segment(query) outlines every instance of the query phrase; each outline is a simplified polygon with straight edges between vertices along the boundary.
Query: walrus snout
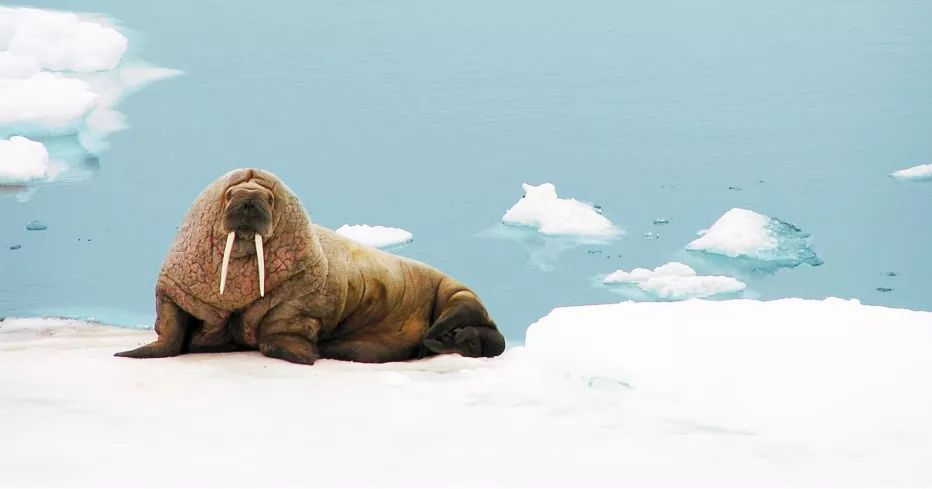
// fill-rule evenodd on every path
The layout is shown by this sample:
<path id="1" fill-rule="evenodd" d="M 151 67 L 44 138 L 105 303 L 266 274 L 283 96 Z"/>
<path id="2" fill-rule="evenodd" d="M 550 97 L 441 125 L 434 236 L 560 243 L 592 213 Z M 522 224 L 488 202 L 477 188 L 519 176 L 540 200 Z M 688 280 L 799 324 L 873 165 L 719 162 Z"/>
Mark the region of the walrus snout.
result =
<path id="1" fill-rule="evenodd" d="M 272 222 L 272 212 L 273 198 L 270 192 L 263 188 L 257 190 L 233 187 L 229 191 L 224 215 L 225 221 L 225 226 L 228 231 L 236 231 L 238 239 L 251 240 L 256 233 L 267 237 L 270 233 Z"/>
<path id="2" fill-rule="evenodd" d="M 265 297 L 265 276 L 264 239 L 270 236 L 272 225 L 272 216 L 274 205 L 274 196 L 270 190 L 254 181 L 249 181 L 230 187 L 225 194 L 224 226 L 227 232 L 227 238 L 222 257 L 219 289 L 220 295 L 224 293 L 230 258 L 235 239 L 254 241 L 257 262 L 260 296 Z"/>

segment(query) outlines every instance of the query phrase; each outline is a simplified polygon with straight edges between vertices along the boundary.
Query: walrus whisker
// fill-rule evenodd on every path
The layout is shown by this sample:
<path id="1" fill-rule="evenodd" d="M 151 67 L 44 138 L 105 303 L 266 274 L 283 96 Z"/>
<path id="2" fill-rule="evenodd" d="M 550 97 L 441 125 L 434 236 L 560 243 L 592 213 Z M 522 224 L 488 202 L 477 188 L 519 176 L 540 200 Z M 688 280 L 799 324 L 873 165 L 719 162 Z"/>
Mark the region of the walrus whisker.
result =
<path id="1" fill-rule="evenodd" d="M 223 254 L 219 290 L 220 294 L 223 295 L 225 288 L 225 284 L 227 276 L 230 256 L 234 242 L 235 236 L 235 231 L 233 231 L 228 234 Z"/>
<path id="2" fill-rule="evenodd" d="M 264 258 L 263 239 L 260 233 L 255 233 L 255 243 L 258 267 L 260 296 L 264 298 L 265 286 L 265 269 Z"/>

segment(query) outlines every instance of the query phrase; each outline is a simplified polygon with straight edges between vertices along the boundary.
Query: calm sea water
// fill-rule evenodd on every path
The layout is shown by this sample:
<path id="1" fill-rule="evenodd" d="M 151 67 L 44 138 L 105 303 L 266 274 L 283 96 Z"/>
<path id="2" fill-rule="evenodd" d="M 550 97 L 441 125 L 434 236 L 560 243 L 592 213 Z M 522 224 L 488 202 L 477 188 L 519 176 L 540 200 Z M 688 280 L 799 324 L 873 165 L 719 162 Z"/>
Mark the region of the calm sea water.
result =
<path id="1" fill-rule="evenodd" d="M 623 297 L 597 284 L 599 274 L 680 259 L 712 273 L 716 267 L 684 254 L 682 247 L 730 207 L 744 207 L 792 222 L 809 232 L 825 265 L 743 276 L 755 298 L 853 296 L 866 303 L 932 310 L 932 182 L 895 182 L 890 171 L 932 161 L 932 2 L 828 1 L 782 2 L 593 2 L 510 1 L 161 2 L 90 1 L 35 1 L 34 6 L 106 13 L 133 30 L 145 60 L 187 72 L 133 94 L 120 105 L 132 128 L 112 136 L 95 177 L 82 183 L 43 187 L 26 203 L 0 196 L 0 316 L 73 315 L 130 325 L 152 324 L 154 281 L 175 229 L 192 200 L 205 185 L 231 168 L 256 165 L 277 173 L 302 197 L 314 221 L 333 228 L 348 222 L 399 226 L 414 232 L 415 242 L 398 252 L 436 265 L 476 288 L 507 335 L 518 341 L 529 324 L 556 306 L 618 301 Z M 521 183 L 553 182 L 562 195 L 596 203 L 628 233 L 607 245 L 524 236 L 508 240 L 488 236 L 506 209 L 522 196 Z M 47 232 L 27 232 L 23 226 L 35 218 L 47 223 Z M 661 233 L 657 241 L 641 238 L 647 230 Z M 653 226 L 656 217 L 671 219 L 667 226 Z"/>

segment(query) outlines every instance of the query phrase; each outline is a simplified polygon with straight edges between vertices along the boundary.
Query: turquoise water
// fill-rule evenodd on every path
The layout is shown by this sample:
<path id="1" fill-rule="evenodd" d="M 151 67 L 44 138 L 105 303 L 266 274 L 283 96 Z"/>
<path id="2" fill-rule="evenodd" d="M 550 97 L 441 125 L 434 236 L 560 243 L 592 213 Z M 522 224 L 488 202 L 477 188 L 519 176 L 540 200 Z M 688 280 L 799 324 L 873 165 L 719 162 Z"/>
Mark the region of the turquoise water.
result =
<path id="1" fill-rule="evenodd" d="M 131 325 L 152 323 L 154 279 L 176 228 L 191 201 L 204 186 L 231 167 L 259 166 L 279 174 L 303 199 L 315 222 L 334 228 L 348 222 L 399 226 L 414 233 L 415 241 L 398 252 L 441 268 L 476 288 L 509 338 L 521 339 L 526 326 L 556 306 L 618 301 L 625 297 L 598 284 L 600 274 L 682 260 L 705 272 L 729 271 L 727 264 L 684 253 L 683 246 L 730 207 L 743 207 L 788 221 L 807 231 L 823 263 L 764 274 L 737 271 L 754 298 L 854 296 L 866 303 L 931 310 L 932 182 L 896 182 L 888 173 L 932 160 L 932 2 L 441 2 L 250 2 L 35 2 L 35 6 L 106 13 L 137 33 L 132 37 L 148 62 L 184 70 L 186 75 L 151 85 L 120 103 L 132 128 L 111 136 L 93 179 L 38 189 L 27 203 L 0 194 L 0 316 L 72 315 Z M 500 216 L 522 195 L 521 183 L 554 182 L 560 195 L 596 203 L 628 233 L 606 245 L 497 231 Z M 49 225 L 47 231 L 25 231 L 24 225 L 35 218 Z M 661 234 L 655 241 L 641 237 L 648 230 Z M 657 217 L 669 218 L 670 224 L 654 226 Z"/>

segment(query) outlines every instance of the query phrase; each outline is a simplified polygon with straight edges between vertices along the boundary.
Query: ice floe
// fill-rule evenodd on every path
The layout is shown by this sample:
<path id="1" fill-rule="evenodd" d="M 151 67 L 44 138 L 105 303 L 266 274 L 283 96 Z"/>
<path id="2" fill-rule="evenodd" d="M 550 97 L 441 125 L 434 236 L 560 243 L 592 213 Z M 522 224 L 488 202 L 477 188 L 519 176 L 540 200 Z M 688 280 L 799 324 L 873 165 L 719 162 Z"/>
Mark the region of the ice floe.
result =
<path id="1" fill-rule="evenodd" d="M 90 72 L 112 70 L 121 60 L 128 47 L 127 38 L 103 20 L 70 12 L 25 8 L 0 7 L 0 42 L 5 41 L 0 47 L 14 55 L 31 57 L 44 69 L 56 71 Z"/>
<path id="2" fill-rule="evenodd" d="M 725 213 L 697 239 L 687 245 L 686 250 L 699 251 L 734 258 L 744 258 L 761 262 L 778 267 L 793 267 L 803 263 L 815 266 L 823 263 L 811 247 L 809 241 L 809 234 L 790 223 L 745 209 L 733 208 Z"/>
<path id="3" fill-rule="evenodd" d="M 363 225 L 344 225 L 337 229 L 336 233 L 365 245 L 378 248 L 386 248 L 403 245 L 411 242 L 414 239 L 412 233 L 400 228 L 380 226 Z"/>
<path id="4" fill-rule="evenodd" d="M 573 235 L 611 237 L 622 232 L 593 206 L 571 198 L 559 198 L 553 184 L 546 183 L 536 186 L 522 183 L 525 195 L 507 211 L 501 219 L 504 224 L 536 228 L 543 235 Z"/>
<path id="5" fill-rule="evenodd" d="M 19 7 L 0 7 L 0 137 L 23 136 L 46 146 L 48 158 L 56 168 L 66 171 L 96 160 L 95 154 L 107 148 L 106 137 L 113 132 L 127 127 L 123 116 L 114 107 L 126 94 L 152 81 L 178 75 L 180 71 L 150 66 L 140 61 L 127 58 L 128 40 L 110 21 L 101 16 Z M 5 182 L 35 183 L 55 179 L 60 172 L 46 172 L 36 179 L 34 167 L 22 162 L 23 168 L 12 168 L 9 164 L 0 169 L 0 179 Z M 85 168 L 78 168 L 74 175 L 79 178 L 86 175 Z"/>
<path id="6" fill-rule="evenodd" d="M 40 72 L 26 78 L 0 79 L 0 125 L 15 127 L 28 134 L 45 134 L 49 135 L 72 134 L 79 131 L 84 120 L 97 105 L 99 95 L 93 92 L 85 81 L 56 73 Z"/>
<path id="7" fill-rule="evenodd" d="M 924 164 L 909 168 L 898 170 L 892 173 L 891 176 L 899 179 L 910 180 L 919 180 L 932 179 L 932 163 L 928 164 Z"/>
<path id="8" fill-rule="evenodd" d="M 307 484 L 307 459 L 327 469 L 313 474 L 314 484 L 349 486 L 436 486 L 439 480 L 462 486 L 921 486 L 932 480 L 927 448 L 932 441 L 932 355 L 932 313 L 860 305 L 857 301 L 787 299 L 767 302 L 748 300 L 635 303 L 557 308 L 528 328 L 526 343 L 490 360 L 443 356 L 421 361 L 377 365 L 321 360 L 313 366 L 294 365 L 252 352 L 194 355 L 154 360 L 115 359 L 111 354 L 151 340 L 155 333 L 56 319 L 8 319 L 0 322 L 0 433 L 0 470 L 5 484 L 16 486 L 97 486 L 125 484 L 144 475 L 147 486 L 278 486 Z M 154 458 L 172 471 L 150 471 Z M 108 470 L 88 470 L 106 459 Z"/>
<path id="9" fill-rule="evenodd" d="M 41 143 L 19 136 L 14 136 L 8 139 L 0 139 L 0 184 L 26 182 L 47 177 L 49 172 L 49 158 L 47 150 Z"/>
<path id="10" fill-rule="evenodd" d="M 629 272 L 618 270 L 610 274 L 603 279 L 603 284 L 633 284 L 643 291 L 658 299 L 675 300 L 709 297 L 721 294 L 737 293 L 745 289 L 746 285 L 735 278 L 724 276 L 703 276 L 697 275 L 696 271 L 687 265 L 679 262 L 670 262 L 652 270 L 641 268 L 634 269 Z"/>

